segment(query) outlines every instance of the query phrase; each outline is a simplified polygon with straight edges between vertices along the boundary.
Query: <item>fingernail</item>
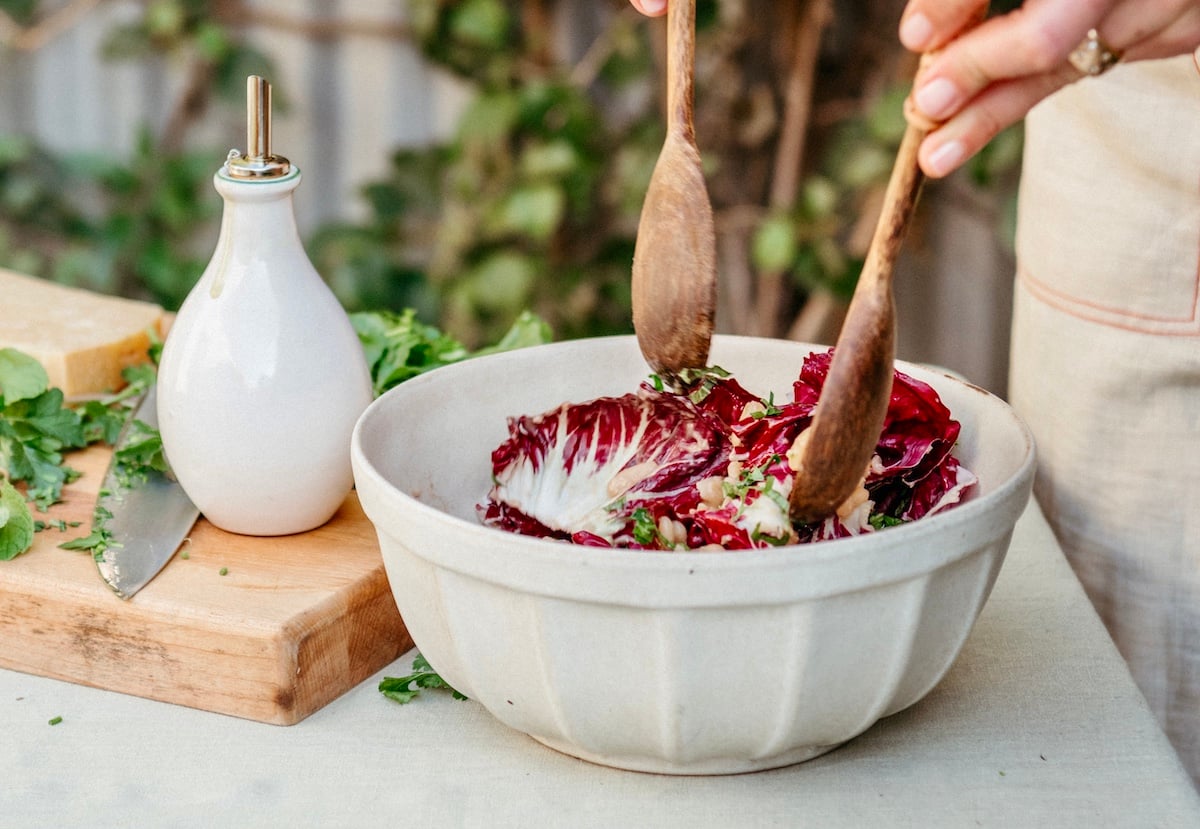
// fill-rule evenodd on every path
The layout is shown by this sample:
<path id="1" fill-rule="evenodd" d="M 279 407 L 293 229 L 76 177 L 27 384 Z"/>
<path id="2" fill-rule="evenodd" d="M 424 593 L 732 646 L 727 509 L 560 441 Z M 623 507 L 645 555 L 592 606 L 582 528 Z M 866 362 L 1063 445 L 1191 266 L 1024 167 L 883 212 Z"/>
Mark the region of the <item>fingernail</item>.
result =
<path id="1" fill-rule="evenodd" d="M 667 0 L 640 0 L 640 4 L 643 12 L 648 15 L 657 15 L 664 11 L 666 6 Z"/>
<path id="2" fill-rule="evenodd" d="M 935 120 L 940 120 L 948 116 L 960 103 L 962 96 L 959 90 L 952 82 L 945 78 L 937 78 L 925 84 L 915 93 L 914 100 L 919 110 L 928 117 Z"/>
<path id="3" fill-rule="evenodd" d="M 953 171 L 961 164 L 965 157 L 965 148 L 962 142 L 956 139 L 948 141 L 933 151 L 929 158 L 929 174 L 935 177 L 942 177 Z"/>
<path id="4" fill-rule="evenodd" d="M 911 51 L 923 51 L 932 36 L 932 25 L 927 17 L 921 13 L 914 13 L 904 19 L 901 23 L 899 31 L 899 37 L 903 45 Z"/>

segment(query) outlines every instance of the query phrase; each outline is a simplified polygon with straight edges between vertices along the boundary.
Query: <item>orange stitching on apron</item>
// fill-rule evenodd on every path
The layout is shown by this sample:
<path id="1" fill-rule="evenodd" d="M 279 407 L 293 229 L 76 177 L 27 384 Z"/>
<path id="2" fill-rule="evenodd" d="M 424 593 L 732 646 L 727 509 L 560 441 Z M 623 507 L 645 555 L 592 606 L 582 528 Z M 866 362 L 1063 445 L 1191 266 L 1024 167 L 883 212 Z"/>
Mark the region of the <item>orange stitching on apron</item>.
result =
<path id="1" fill-rule="evenodd" d="M 1044 282 L 1036 278 L 1022 265 L 1018 265 L 1017 276 L 1032 294 L 1048 305 L 1070 316 L 1115 328 L 1145 334 L 1185 336 L 1200 336 L 1200 324 L 1193 330 L 1181 330 L 1161 331 L 1144 326 L 1121 322 L 1119 318 L 1178 326 L 1196 325 L 1200 320 L 1200 264 L 1197 268 L 1197 278 L 1193 291 L 1191 317 L 1163 317 L 1136 313 L 1122 309 L 1090 302 L 1054 289 Z M 1089 309 L 1096 313 L 1084 313 Z"/>

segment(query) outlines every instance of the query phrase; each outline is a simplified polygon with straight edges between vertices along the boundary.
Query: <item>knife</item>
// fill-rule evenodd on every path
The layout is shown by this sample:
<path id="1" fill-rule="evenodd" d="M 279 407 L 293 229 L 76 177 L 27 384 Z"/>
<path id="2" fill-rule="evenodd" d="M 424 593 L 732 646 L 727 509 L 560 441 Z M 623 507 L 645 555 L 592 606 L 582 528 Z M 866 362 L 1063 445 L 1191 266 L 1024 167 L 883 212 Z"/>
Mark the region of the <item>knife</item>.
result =
<path id="1" fill-rule="evenodd" d="M 102 483 L 93 519 L 93 532 L 102 531 L 107 538 L 103 553 L 96 556 L 96 563 L 101 576 L 120 598 L 129 599 L 159 573 L 186 538 L 200 513 L 172 474 L 149 469 L 131 476 L 120 461 L 118 453 L 134 440 L 146 435 L 134 422 L 138 420 L 154 429 L 158 428 L 155 388 L 151 386 L 124 425 L 114 445 L 114 455 Z"/>

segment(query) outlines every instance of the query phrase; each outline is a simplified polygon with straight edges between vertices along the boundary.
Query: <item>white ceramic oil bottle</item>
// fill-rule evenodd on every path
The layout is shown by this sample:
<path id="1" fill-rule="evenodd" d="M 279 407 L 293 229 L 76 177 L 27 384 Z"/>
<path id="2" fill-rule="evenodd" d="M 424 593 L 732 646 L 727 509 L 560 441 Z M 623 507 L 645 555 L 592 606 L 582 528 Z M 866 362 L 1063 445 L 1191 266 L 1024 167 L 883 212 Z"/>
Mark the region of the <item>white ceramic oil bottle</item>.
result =
<path id="1" fill-rule="evenodd" d="M 184 302 L 163 346 L 157 390 L 158 415 L 165 454 L 184 489 L 206 518 L 226 531 L 252 535 L 281 535 L 308 531 L 330 520 L 351 489 L 350 442 L 354 423 L 373 397 L 363 351 L 347 315 L 308 259 L 297 231 L 291 195 L 301 181 L 300 170 L 283 157 L 270 154 L 270 85 L 259 76 L 248 78 L 248 148 L 244 156 L 234 149 L 213 180 L 225 204 L 218 242 L 210 264 Z"/>

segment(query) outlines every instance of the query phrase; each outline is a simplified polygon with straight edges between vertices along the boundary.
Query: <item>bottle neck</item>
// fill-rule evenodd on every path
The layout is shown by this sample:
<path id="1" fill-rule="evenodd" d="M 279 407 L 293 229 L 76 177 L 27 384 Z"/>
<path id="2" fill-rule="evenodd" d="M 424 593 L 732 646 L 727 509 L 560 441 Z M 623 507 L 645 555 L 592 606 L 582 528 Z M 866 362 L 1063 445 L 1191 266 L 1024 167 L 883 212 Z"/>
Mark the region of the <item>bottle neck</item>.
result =
<path id="1" fill-rule="evenodd" d="M 214 176 L 214 185 L 224 202 L 218 249 L 226 252 L 230 249 L 255 249 L 261 256 L 263 251 L 278 254 L 292 246 L 303 252 L 296 223 L 292 195 L 300 181 L 299 169 L 294 167 L 289 175 L 276 179 L 252 180 L 230 178 L 223 169 Z"/>

